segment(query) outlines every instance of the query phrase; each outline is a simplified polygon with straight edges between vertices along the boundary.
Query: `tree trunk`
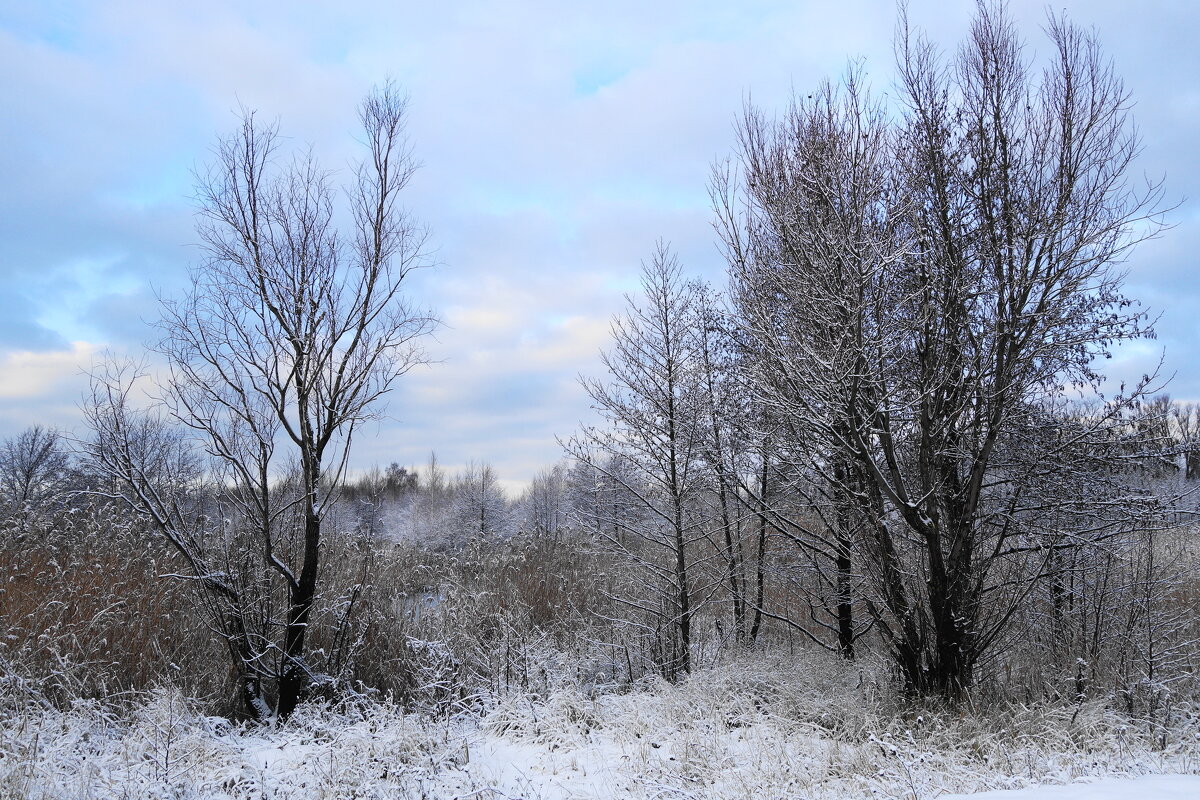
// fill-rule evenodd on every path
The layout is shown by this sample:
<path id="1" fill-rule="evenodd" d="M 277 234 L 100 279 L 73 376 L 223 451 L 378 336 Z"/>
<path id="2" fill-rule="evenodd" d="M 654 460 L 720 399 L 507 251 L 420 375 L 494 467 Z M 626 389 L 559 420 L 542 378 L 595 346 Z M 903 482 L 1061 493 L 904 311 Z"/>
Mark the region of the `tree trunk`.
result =
<path id="1" fill-rule="evenodd" d="M 855 638 L 853 615 L 853 585 L 851 552 L 853 531 L 853 522 L 850 492 L 852 467 L 841 458 L 834 470 L 834 484 L 835 524 L 834 538 L 836 547 L 835 558 L 836 612 L 838 631 L 838 654 L 846 660 L 855 660 Z"/>
<path id="2" fill-rule="evenodd" d="M 305 516 L 305 547 L 302 571 L 290 594 L 284 643 L 284 656 L 279 684 L 277 711 L 280 717 L 286 719 L 307 696 L 311 683 L 311 675 L 305 659 L 305 642 L 311 611 L 315 598 L 319 564 L 319 550 L 321 518 L 311 506 Z"/>
<path id="3" fill-rule="evenodd" d="M 757 513 L 758 525 L 755 577 L 755 591 L 753 607 L 753 618 L 748 635 L 748 642 L 752 644 L 756 641 L 761 629 L 763 617 L 763 605 L 765 597 L 765 559 L 768 529 L 767 514 L 767 494 L 769 482 L 769 468 L 764 447 L 762 468 L 760 472 L 758 492 L 759 500 L 759 508 Z"/>
<path id="4" fill-rule="evenodd" d="M 685 674 L 690 674 L 691 670 L 690 648 L 691 640 L 691 618 L 690 593 L 689 589 L 681 502 L 677 500 L 675 506 L 675 569 L 678 586 L 678 603 L 680 611 L 678 626 L 680 651 L 677 661 L 679 669 Z"/>

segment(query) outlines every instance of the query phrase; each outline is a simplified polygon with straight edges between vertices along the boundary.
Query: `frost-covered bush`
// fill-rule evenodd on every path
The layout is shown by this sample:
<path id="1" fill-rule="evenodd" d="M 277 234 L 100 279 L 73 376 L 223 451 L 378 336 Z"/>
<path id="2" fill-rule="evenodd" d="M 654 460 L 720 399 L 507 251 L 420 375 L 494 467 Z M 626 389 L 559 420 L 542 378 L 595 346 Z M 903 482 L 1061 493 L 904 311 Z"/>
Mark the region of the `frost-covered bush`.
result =
<path id="1" fill-rule="evenodd" d="M 529 800 L 560 798 L 709 798 L 713 799 L 877 797 L 934 798 L 946 793 L 1069 781 L 1079 777 L 1196 770 L 1200 765 L 1200 715 L 1195 707 L 1179 708 L 1169 729 L 1151 728 L 1101 701 L 1054 705 L 999 704 L 989 708 L 914 708 L 881 691 L 869 671 L 821 653 L 807 652 L 790 657 L 756 655 L 698 671 L 675 685 L 653 676 L 616 692 L 577 683 L 569 663 L 560 663 L 547 684 L 530 691 L 514 688 L 489 700 L 488 708 L 441 715 L 407 713 L 402 705 L 375 698 L 303 704 L 288 721 L 274 726 L 237 724 L 209 715 L 171 686 L 157 689 L 124 709 L 94 701 L 9 707 L 0 719 L 0 796 L 40 799 L 103 797 L 239 799 L 520 797 Z"/>
<path id="2" fill-rule="evenodd" d="M 807 652 L 795 657 L 755 656 L 699 672 L 677 685 L 653 678 L 629 692 L 589 696 L 564 683 L 543 698 L 510 693 L 483 718 L 483 729 L 492 735 L 539 748 L 557 764 L 575 764 L 593 776 L 599 770 L 628 797 L 674 796 L 704 798 L 838 798 L 871 796 L 925 798 L 945 793 L 1063 782 L 1086 776 L 1196 770 L 1200 765 L 1200 723 L 1193 709 L 1177 715 L 1169 731 L 1123 715 L 1111 701 L 1046 705 L 998 704 L 988 708 L 914 708 L 886 690 L 868 668 L 857 667 L 823 653 Z"/>
<path id="3" fill-rule="evenodd" d="M 377 542 L 364 577 L 353 624 L 354 649 L 345 674 L 353 685 L 390 697 L 410 708 L 445 713 L 484 707 L 487 698 L 511 691 L 544 691 L 555 671 L 589 674 L 594 680 L 612 682 L 612 669 L 597 664 L 606 658 L 597 644 L 605 600 L 597 584 L 605 579 L 586 547 L 568 537 L 520 536 L 505 540 L 477 541 L 457 551 Z M 350 583 L 349 570 L 328 582 L 331 587 Z M 331 555 L 327 561 L 335 567 L 344 560 Z"/>
<path id="4" fill-rule="evenodd" d="M 285 724 L 273 728 L 232 725 L 223 718 L 204 716 L 175 689 L 164 688 L 151 693 L 127 714 L 118 715 L 99 703 L 80 703 L 67 710 L 50 709 L 6 717 L 0 730 L 0 796 L 45 800 L 65 798 L 247 798 L 392 798 L 421 797 L 421 785 L 460 759 L 464 749 L 460 734 L 448 727 L 437 727 L 385 703 L 331 706 L 307 704 Z"/>

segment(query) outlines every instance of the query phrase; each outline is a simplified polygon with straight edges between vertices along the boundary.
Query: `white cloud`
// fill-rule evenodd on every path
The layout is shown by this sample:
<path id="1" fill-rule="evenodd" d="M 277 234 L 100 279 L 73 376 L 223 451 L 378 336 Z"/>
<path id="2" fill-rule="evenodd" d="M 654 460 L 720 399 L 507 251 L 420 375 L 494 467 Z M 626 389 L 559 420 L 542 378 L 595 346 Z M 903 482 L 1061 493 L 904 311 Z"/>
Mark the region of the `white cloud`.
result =
<path id="1" fill-rule="evenodd" d="M 46 401 L 62 393 L 63 389 L 74 389 L 78 392 L 85 382 L 84 371 L 92 364 L 97 353 L 97 348 L 89 342 L 77 341 L 71 343 L 70 349 L 46 352 L 14 350 L 0 354 L 0 374 L 4 374 L 4 379 L 0 384 L 0 400 L 24 400 L 34 404 Z"/>

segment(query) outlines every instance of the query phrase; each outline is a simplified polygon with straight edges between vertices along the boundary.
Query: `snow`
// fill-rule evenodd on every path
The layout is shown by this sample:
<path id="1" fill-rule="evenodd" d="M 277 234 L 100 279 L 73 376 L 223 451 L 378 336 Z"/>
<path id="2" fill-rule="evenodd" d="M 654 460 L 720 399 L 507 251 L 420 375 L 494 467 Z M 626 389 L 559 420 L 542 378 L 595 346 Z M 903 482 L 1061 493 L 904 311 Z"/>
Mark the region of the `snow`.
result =
<path id="1" fill-rule="evenodd" d="M 1155 800 L 1200 799 L 1200 777 L 1182 774 L 1200 765 L 1200 710 L 1178 707 L 1172 730 L 1151 735 L 1101 702 L 1062 707 L 1015 706 L 977 717 L 949 712 L 905 713 L 879 699 L 864 676 L 836 661 L 796 657 L 754 660 L 705 670 L 677 685 L 654 680 L 622 691 L 598 691 L 565 679 L 536 691 L 490 696 L 481 710 L 449 717 L 412 714 L 383 700 L 302 706 L 289 721 L 250 727 L 203 715 L 175 690 L 163 689 L 121 713 L 94 702 L 67 709 L 8 705 L 0 715 L 0 798 L 129 797 L 187 800 L 263 800 L 345 798 L 520 798 L 524 800 L 694 800 L 895 798 L 937 800 L 966 797 L 996 800 Z"/>
<path id="2" fill-rule="evenodd" d="M 1024 789 L 990 791 L 966 795 L 944 795 L 937 800 L 1029 800 L 1198 800 L 1200 796 L 1200 775 L 1149 775 L 1131 779 L 1106 779 L 1061 786 L 1037 786 Z"/>

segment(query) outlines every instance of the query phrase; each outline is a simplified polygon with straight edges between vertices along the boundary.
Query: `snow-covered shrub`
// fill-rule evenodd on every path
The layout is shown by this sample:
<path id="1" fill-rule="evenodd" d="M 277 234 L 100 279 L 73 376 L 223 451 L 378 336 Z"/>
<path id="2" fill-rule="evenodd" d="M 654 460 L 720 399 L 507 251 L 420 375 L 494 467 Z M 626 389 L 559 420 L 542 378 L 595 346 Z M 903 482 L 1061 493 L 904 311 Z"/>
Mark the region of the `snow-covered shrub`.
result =
<path id="1" fill-rule="evenodd" d="M 163 686 L 123 709 L 95 701 L 7 709 L 0 719 L 0 797 L 225 799 L 517 797 L 542 800 L 557 798 L 695 798 L 700 799 L 882 797 L 932 799 L 946 793 L 1069 781 L 1080 777 L 1197 770 L 1200 765 L 1200 715 L 1195 707 L 1180 708 L 1166 737 L 1102 701 L 1052 705 L 999 704 L 988 708 L 916 708 L 875 690 L 862 669 L 820 652 L 806 651 L 795 656 L 753 655 L 698 671 L 675 685 L 653 676 L 623 691 L 598 692 L 569 679 L 570 669 L 557 669 L 548 686 L 530 692 L 516 687 L 491 699 L 486 711 L 437 716 L 407 713 L 403 706 L 377 697 L 303 704 L 288 721 L 273 726 L 236 724 L 208 715 L 173 687 Z"/>

